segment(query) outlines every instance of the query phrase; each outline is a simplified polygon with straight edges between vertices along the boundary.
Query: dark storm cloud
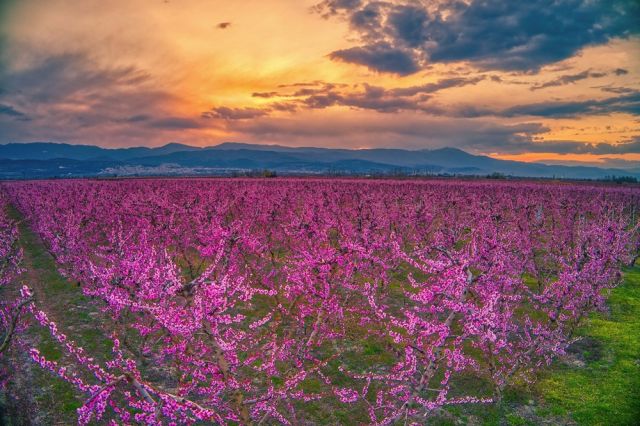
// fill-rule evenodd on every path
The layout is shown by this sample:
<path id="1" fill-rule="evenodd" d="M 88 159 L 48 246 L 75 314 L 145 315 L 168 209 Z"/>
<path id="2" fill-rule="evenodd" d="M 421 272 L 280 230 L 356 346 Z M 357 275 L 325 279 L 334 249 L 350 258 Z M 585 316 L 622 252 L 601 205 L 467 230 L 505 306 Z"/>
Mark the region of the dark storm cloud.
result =
<path id="1" fill-rule="evenodd" d="M 532 91 L 538 90 L 550 87 L 563 86 L 574 83 L 578 81 L 583 80 L 590 78 L 601 78 L 607 76 L 607 73 L 603 72 L 594 72 L 590 70 L 586 70 L 580 73 L 564 75 L 557 78 L 531 87 Z"/>
<path id="2" fill-rule="evenodd" d="M 363 65 L 375 70 L 405 75 L 415 72 L 430 62 L 470 61 L 480 68 L 519 71 L 536 71 L 542 66 L 570 58 L 585 46 L 603 44 L 616 37 L 629 37 L 640 33 L 640 2 L 625 0 L 531 0 L 526 2 L 497 0 L 473 0 L 469 2 L 446 0 L 428 9 L 422 3 L 411 0 L 387 1 L 368 0 L 349 2 L 334 0 L 325 0 L 315 8 L 325 16 L 339 15 L 345 18 L 362 42 L 360 46 L 331 53 L 331 58 Z"/>
<path id="3" fill-rule="evenodd" d="M 410 51 L 401 48 L 397 48 L 385 43 L 378 43 L 369 45 L 340 50 L 332 52 L 329 56 L 331 59 L 363 65 L 372 70 L 380 72 L 386 72 L 401 75 L 408 75 L 417 72 L 420 68 L 419 64 Z"/>
<path id="4" fill-rule="evenodd" d="M 425 25 L 429 22 L 430 17 L 426 10 L 419 6 L 408 5 L 395 8 L 389 13 L 387 22 L 390 27 L 391 33 L 396 39 L 401 41 L 408 46 L 414 48 L 418 48 L 426 40 Z"/>

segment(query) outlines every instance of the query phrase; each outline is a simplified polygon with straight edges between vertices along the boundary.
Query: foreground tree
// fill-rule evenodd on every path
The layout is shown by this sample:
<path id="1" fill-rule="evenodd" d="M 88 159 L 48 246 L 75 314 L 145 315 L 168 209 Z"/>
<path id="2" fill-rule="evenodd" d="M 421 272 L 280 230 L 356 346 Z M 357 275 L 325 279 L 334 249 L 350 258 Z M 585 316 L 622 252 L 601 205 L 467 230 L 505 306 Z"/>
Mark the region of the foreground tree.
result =
<path id="1" fill-rule="evenodd" d="M 23 312 L 26 306 L 31 300 L 29 296 L 19 297 L 11 295 L 7 287 L 21 272 L 22 251 L 18 244 L 18 231 L 17 224 L 8 217 L 8 199 L 5 193 L 0 189 L 0 293 L 1 297 L 0 304 L 0 361 L 3 361 L 0 370 L 0 388 L 2 388 L 9 377 L 12 368 L 6 355 L 25 326 Z"/>

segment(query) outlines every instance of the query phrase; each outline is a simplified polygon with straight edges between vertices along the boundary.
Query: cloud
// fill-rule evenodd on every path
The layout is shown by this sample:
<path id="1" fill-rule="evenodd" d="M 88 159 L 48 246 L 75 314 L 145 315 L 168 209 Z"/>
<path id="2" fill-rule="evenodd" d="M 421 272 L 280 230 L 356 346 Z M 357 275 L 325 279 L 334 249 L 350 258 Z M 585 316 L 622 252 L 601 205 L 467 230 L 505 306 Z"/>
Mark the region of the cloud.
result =
<path id="1" fill-rule="evenodd" d="M 430 99 L 430 95 L 446 89 L 474 85 L 486 79 L 483 75 L 473 77 L 458 77 L 442 79 L 436 82 L 413 86 L 387 89 L 382 87 L 368 84 L 362 84 L 354 86 L 321 82 L 289 85 L 282 88 L 297 89 L 266 92 L 257 92 L 252 94 L 253 97 L 268 99 L 275 98 L 284 98 L 284 100 L 270 104 L 260 111 L 266 114 L 272 111 L 294 111 L 300 109 L 323 109 L 336 106 L 344 106 L 357 109 L 370 110 L 386 113 L 393 113 L 401 111 L 408 111 L 439 112 L 440 108 L 425 103 Z"/>
<path id="2" fill-rule="evenodd" d="M 56 140 L 89 143 L 103 142 L 108 145 L 146 144 L 159 138 L 161 134 L 158 130 L 196 129 L 197 123 L 187 118 L 177 118 L 167 114 L 180 100 L 174 95 L 162 89 L 145 70 L 132 66 L 103 65 L 88 54 L 76 52 L 42 57 L 19 68 L 9 67 L 2 71 L 0 78 L 3 90 L 0 94 L 0 104 L 5 106 L 20 105 L 21 110 L 29 111 L 28 116 L 20 111 L 23 116 L 7 115 L 8 109 L 4 109 L 4 114 L 0 113 L 2 142 L 10 140 Z M 12 118 L 13 124 L 1 117 Z"/>
<path id="3" fill-rule="evenodd" d="M 310 116 L 304 114 L 287 118 L 264 117 L 260 119 L 233 123 L 233 129 L 241 139 L 275 143 L 282 143 L 290 145 L 349 147 L 396 147 L 414 149 L 456 147 L 477 152 L 511 151 L 513 146 L 521 146 L 533 140 L 535 136 L 550 130 L 540 123 L 525 123 L 509 125 L 481 120 L 439 118 L 413 114 L 369 116 L 358 113 L 353 115 L 331 114 L 322 118 Z"/>
<path id="4" fill-rule="evenodd" d="M 469 85 L 474 85 L 484 80 L 485 76 L 477 76 L 468 78 L 458 77 L 448 78 L 440 80 L 434 83 L 428 83 L 423 85 L 404 88 L 397 88 L 392 90 L 392 93 L 399 96 L 410 96 L 421 93 L 434 93 L 448 88 L 461 87 Z"/>
<path id="5" fill-rule="evenodd" d="M 288 84 L 279 84 L 278 87 L 279 88 L 302 87 L 316 86 L 320 85 L 325 84 L 325 83 L 319 80 L 315 80 L 317 81 L 307 82 L 300 82 Z"/>
<path id="6" fill-rule="evenodd" d="M 630 72 L 627 70 L 622 68 L 618 68 L 614 70 L 614 74 L 618 76 L 625 75 L 626 75 Z"/>
<path id="7" fill-rule="evenodd" d="M 408 75 L 417 72 L 420 68 L 417 60 L 413 57 L 412 53 L 404 49 L 394 47 L 385 43 L 377 43 L 375 44 L 345 49 L 332 52 L 329 56 L 331 59 L 363 65 L 374 71 L 385 72 L 401 75 Z"/>
<path id="8" fill-rule="evenodd" d="M 235 129 L 247 138 L 289 144 L 317 145 L 322 140 L 322 146 L 331 146 L 344 147 L 346 141 L 355 146 L 372 147 L 397 147 L 413 149 L 455 147 L 478 153 L 495 153 L 504 154 L 535 153 L 613 155 L 640 153 L 640 137 L 631 138 L 614 144 L 608 143 L 595 143 L 567 140 L 541 140 L 541 135 L 551 130 L 541 123 L 529 122 L 514 124 L 505 124 L 461 118 L 447 119 L 412 115 L 410 116 L 383 116 L 373 120 L 360 118 L 332 118 L 327 121 L 304 118 L 268 118 L 240 123 Z"/>
<path id="9" fill-rule="evenodd" d="M 496 112 L 496 115 L 507 117 L 524 116 L 537 116 L 542 117 L 565 118 L 577 117 L 581 115 L 604 114 L 610 114 L 615 112 L 624 113 L 635 115 L 640 115 L 640 92 L 636 91 L 633 93 L 601 100 L 571 101 L 552 101 L 513 106 L 502 111 Z"/>
<path id="10" fill-rule="evenodd" d="M 574 83 L 578 81 L 583 80 L 590 78 L 601 78 L 607 76 L 607 72 L 594 72 L 590 70 L 586 70 L 580 73 L 564 75 L 557 78 L 531 87 L 532 91 L 538 90 L 550 87 L 562 86 Z"/>
<path id="11" fill-rule="evenodd" d="M 152 121 L 149 125 L 149 127 L 160 129 L 175 130 L 193 129 L 202 127 L 202 125 L 195 120 L 186 118 L 176 117 L 169 117 Z"/>
<path id="12" fill-rule="evenodd" d="M 584 47 L 606 43 L 613 38 L 624 38 L 640 34 L 640 2 L 624 0 L 533 0 L 525 2 L 497 0 L 472 0 L 465 2 L 454 0 L 426 3 L 409 0 L 388 1 L 370 0 L 355 1 L 325 0 L 314 8 L 325 17 L 340 16 L 348 21 L 351 29 L 361 41 L 361 46 L 333 52 L 331 58 L 363 65 L 378 71 L 404 75 L 416 72 L 428 63 L 440 63 L 468 61 L 480 68 L 513 71 L 536 71 L 542 67 L 571 57 Z M 391 58 L 400 64 L 394 65 Z"/>
<path id="13" fill-rule="evenodd" d="M 609 86 L 601 86 L 597 88 L 599 88 L 603 91 L 606 92 L 620 94 L 629 94 L 634 93 L 638 90 L 632 88 L 624 87 L 620 87 L 608 85 Z"/>
<path id="14" fill-rule="evenodd" d="M 354 9 L 358 7 L 362 4 L 362 0 L 327 0 L 315 5 L 312 9 L 316 12 L 322 14 L 326 18 L 337 14 L 344 9 Z"/>
<path id="15" fill-rule="evenodd" d="M 256 92 L 252 93 L 252 97 L 265 98 L 271 98 L 279 96 L 279 93 L 275 91 L 270 91 L 272 92 Z"/>
<path id="16" fill-rule="evenodd" d="M 216 25 L 218 26 L 215 26 L 219 29 L 226 29 L 230 27 L 231 27 L 232 23 L 230 22 L 222 22 Z"/>
<path id="17" fill-rule="evenodd" d="M 463 118 L 479 118 L 483 117 L 516 118 L 528 117 L 532 116 L 555 119 L 560 118 L 580 118 L 587 115 L 607 115 L 615 113 L 621 113 L 633 115 L 640 115 L 640 91 L 633 89 L 611 87 L 609 88 L 603 87 L 605 91 L 623 94 L 619 96 L 603 99 L 590 99 L 578 101 L 565 101 L 557 100 L 520 104 L 502 109 L 490 106 L 471 104 L 462 104 L 442 106 L 436 105 L 424 105 L 420 110 L 434 115 Z"/>
<path id="18" fill-rule="evenodd" d="M 523 145 L 514 147 L 517 152 L 552 153 L 563 154 L 583 154 L 606 155 L 619 154 L 640 153 L 640 139 L 622 141 L 616 144 L 604 143 L 594 143 L 570 141 L 551 141 L 529 142 Z"/>
<path id="19" fill-rule="evenodd" d="M 6 105 L 0 104 L 0 115 L 3 115 L 8 116 L 16 120 L 23 121 L 29 121 L 30 119 L 27 115 L 17 110 L 11 106 L 10 105 Z"/>
<path id="20" fill-rule="evenodd" d="M 577 101 L 566 101 L 554 100 L 516 105 L 501 109 L 495 107 L 475 104 L 442 105 L 431 96 L 446 89 L 457 88 L 477 84 L 488 79 L 483 74 L 471 77 L 457 77 L 447 78 L 431 83 L 405 87 L 387 88 L 365 84 L 351 86 L 320 83 L 292 91 L 268 92 L 254 93 L 253 96 L 268 99 L 277 97 L 285 100 L 267 104 L 263 109 L 247 108 L 234 109 L 226 108 L 218 108 L 206 118 L 240 119 L 255 118 L 267 115 L 273 111 L 296 111 L 300 109 L 323 109 L 340 106 L 363 110 L 371 110 L 383 113 L 397 113 L 401 111 L 419 112 L 431 115 L 464 118 L 493 117 L 512 117 L 533 116 L 552 118 L 573 118 L 585 115 L 599 115 L 617 113 L 636 115 L 640 114 L 640 92 L 630 88 L 600 86 L 601 90 L 621 95 L 604 99 L 592 99 Z M 588 78 L 599 78 L 603 73 L 588 71 L 567 75 L 539 84 L 539 88 L 562 85 Z"/>
<path id="21" fill-rule="evenodd" d="M 40 104 L 55 103 L 65 100 L 75 100 L 86 99 L 105 89 L 139 86 L 150 78 L 148 74 L 132 66 L 118 67 L 101 67 L 86 55 L 78 53 L 68 53 L 46 57 L 24 69 L 19 70 L 5 71 L 2 76 L 3 89 L 2 98 L 14 96 L 25 97 L 28 101 Z"/>
<path id="22" fill-rule="evenodd" d="M 263 116 L 268 114 L 268 110 L 262 110 L 264 109 L 246 107 L 246 108 L 215 107 L 201 114 L 202 118 L 230 120 L 241 120 L 252 119 Z"/>
<path id="23" fill-rule="evenodd" d="M 142 122 L 150 120 L 151 117 L 147 115 L 143 114 L 137 114 L 126 118 L 122 120 L 117 120 L 120 122 L 133 123 Z"/>
<path id="24" fill-rule="evenodd" d="M 385 88 L 364 84 L 364 90 L 353 93 L 342 93 L 330 91 L 324 94 L 314 94 L 302 100 L 301 103 L 308 108 L 325 108 L 331 106 L 337 105 L 363 109 L 374 110 L 380 112 L 391 113 L 403 110 L 416 110 L 420 109 L 419 102 L 405 97 L 392 95 Z"/>
<path id="25" fill-rule="evenodd" d="M 122 124 L 134 125 L 140 128 L 168 130 L 180 130 L 197 129 L 203 127 L 202 123 L 191 118 L 186 117 L 162 116 L 160 112 L 153 116 L 149 114 L 137 114 L 123 118 L 111 120 L 115 123 Z"/>

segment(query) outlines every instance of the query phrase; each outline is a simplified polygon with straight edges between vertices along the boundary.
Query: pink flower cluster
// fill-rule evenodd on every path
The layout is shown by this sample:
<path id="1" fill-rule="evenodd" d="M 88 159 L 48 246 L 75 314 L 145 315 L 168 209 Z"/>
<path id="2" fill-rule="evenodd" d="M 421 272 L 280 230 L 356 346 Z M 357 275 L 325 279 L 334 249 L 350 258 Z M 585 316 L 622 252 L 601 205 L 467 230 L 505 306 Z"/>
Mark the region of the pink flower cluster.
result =
<path id="1" fill-rule="evenodd" d="M 346 407 L 357 405 L 368 413 L 371 424 L 390 424 L 397 421 L 418 422 L 445 405 L 490 403 L 499 400 L 505 387 L 517 380 L 534 380 L 536 370 L 565 352 L 575 328 L 588 313 L 603 308 L 607 290 L 620 282 L 620 266 L 635 259 L 639 246 L 636 215 L 640 202 L 640 192 L 635 188 L 530 183 L 385 181 L 302 179 L 268 180 L 167 180 L 19 182 L 5 185 L 10 197 L 47 244 L 64 273 L 100 304 L 108 320 L 105 324 L 114 344 L 113 359 L 102 367 L 61 333 L 42 311 L 30 304 L 33 317 L 48 330 L 88 374 L 80 378 L 32 351 L 32 359 L 89 395 L 79 414 L 81 424 L 108 415 L 123 423 L 178 424 L 206 421 L 248 424 L 270 420 L 288 425 L 306 421 L 305 403 L 321 399 Z M 486 384 L 487 392 L 467 394 L 459 381 L 471 377 Z"/>

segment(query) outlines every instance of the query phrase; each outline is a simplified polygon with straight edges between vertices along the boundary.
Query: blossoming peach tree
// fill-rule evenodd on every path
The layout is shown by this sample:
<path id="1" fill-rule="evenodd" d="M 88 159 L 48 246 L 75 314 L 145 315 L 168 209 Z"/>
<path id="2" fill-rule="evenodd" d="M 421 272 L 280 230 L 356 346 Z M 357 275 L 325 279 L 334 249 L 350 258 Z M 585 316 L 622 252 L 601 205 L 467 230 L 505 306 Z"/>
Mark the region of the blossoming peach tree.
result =
<path id="1" fill-rule="evenodd" d="M 637 189 L 527 183 L 300 180 L 190 180 L 19 182 L 4 185 L 9 197 L 43 240 L 67 279 L 77 281 L 105 318 L 104 328 L 113 349 L 108 361 L 100 363 L 59 328 L 25 286 L 13 302 L 3 304 L 1 324 L 7 345 L 25 321 L 18 311 L 28 312 L 28 322 L 46 328 L 74 362 L 69 367 L 45 358 L 35 347 L 29 350 L 34 362 L 70 383 L 85 397 L 77 416 L 80 424 L 101 420 L 129 424 L 187 424 L 205 421 L 221 424 L 302 423 L 309 420 L 306 404 L 364 412 L 371 424 L 418 422 L 449 404 L 491 404 L 500 401 L 504 388 L 515 381 L 534 381 L 536 371 L 563 353 L 571 342 L 574 329 L 589 312 L 603 308 L 607 290 L 620 282 L 620 266 L 637 254 L 638 243 L 635 213 L 640 197 Z M 15 280 L 20 258 L 15 224 L 5 218 L 1 220 L 2 284 Z M 468 393 L 460 382 L 470 377 L 487 385 Z M 373 346 L 381 356 L 369 356 L 366 349 Z"/>

